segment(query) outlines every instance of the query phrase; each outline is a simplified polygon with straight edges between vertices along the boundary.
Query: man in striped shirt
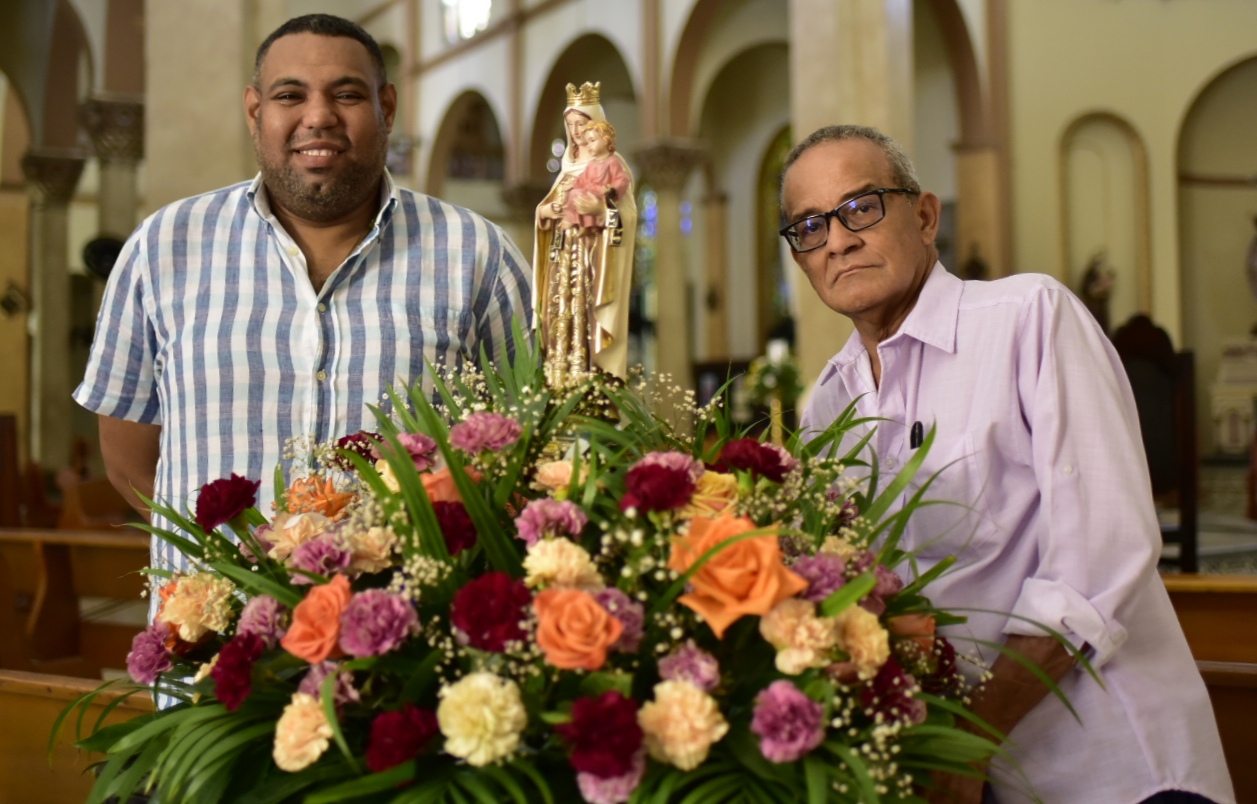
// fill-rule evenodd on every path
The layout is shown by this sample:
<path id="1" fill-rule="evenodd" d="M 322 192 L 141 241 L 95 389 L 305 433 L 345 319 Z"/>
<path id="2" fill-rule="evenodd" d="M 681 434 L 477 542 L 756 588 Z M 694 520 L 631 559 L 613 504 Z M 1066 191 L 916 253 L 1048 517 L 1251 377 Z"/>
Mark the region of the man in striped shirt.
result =
<path id="1" fill-rule="evenodd" d="M 85 379 L 73 396 L 99 416 L 102 452 L 111 482 L 142 512 L 136 491 L 183 508 L 204 483 L 236 473 L 261 482 L 261 505 L 269 506 L 275 465 L 283 463 L 287 479 L 300 470 L 286 453 L 290 439 L 307 437 L 320 442 L 376 426 L 368 405 L 379 405 L 389 387 L 422 379 L 425 361 L 452 367 L 477 360 L 482 347 L 497 362 L 513 355 L 512 326 L 530 333 L 530 268 L 500 228 L 467 210 L 395 186 L 384 164 L 397 101 L 377 43 L 357 25 L 329 15 L 309 15 L 286 22 L 259 47 L 252 86 L 245 89 L 244 105 L 261 172 L 256 179 L 171 204 L 148 218 L 128 240 L 107 286 Z M 181 568 L 184 560 L 172 547 L 154 545 L 154 566 Z"/>

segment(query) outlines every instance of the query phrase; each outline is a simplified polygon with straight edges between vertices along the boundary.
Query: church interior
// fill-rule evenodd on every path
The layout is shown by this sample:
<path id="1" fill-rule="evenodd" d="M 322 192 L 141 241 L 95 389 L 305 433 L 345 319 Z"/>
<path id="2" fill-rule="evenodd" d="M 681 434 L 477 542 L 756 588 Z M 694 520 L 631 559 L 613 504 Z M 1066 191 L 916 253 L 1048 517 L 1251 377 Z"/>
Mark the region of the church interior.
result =
<path id="1" fill-rule="evenodd" d="M 1198 660 L 1211 666 L 1214 706 L 1257 714 L 1257 484 L 1250 458 L 1257 448 L 1257 39 L 1257 3 L 1245 0 L 454 0 L 0 0 L 0 499 L 0 695 L 34 722 L 75 688 L 32 681 L 38 674 L 96 677 L 119 667 L 135 615 L 147 535 L 115 526 L 127 518 L 104 478 L 93 416 L 70 399 L 83 374 L 106 278 L 123 241 L 147 215 L 171 201 L 252 178 L 258 169 L 240 101 L 259 41 L 289 17 L 323 11 L 356 21 L 378 40 L 400 101 L 387 162 L 397 184 L 467 207 L 504 227 L 525 255 L 533 253 L 534 209 L 553 183 L 564 146 L 565 85 L 599 81 L 603 106 L 635 178 L 638 214 L 628 361 L 666 373 L 702 395 L 764 355 L 795 363 L 806 388 L 851 330 L 811 292 L 781 239 L 777 180 L 790 146 L 824 124 L 861 122 L 903 142 L 925 186 L 943 201 L 938 250 L 947 270 L 973 280 L 1035 271 L 1053 276 L 1079 294 L 1128 361 L 1166 537 L 1163 571 Z M 36 762 L 0 734 L 0 789 Z M 763 409 L 737 382 L 732 401 L 749 424 Z M 1237 787 L 1257 798 L 1257 774 L 1231 760 Z M 1227 752 L 1257 750 L 1238 724 Z M 787 399 L 787 422 L 802 399 Z"/>

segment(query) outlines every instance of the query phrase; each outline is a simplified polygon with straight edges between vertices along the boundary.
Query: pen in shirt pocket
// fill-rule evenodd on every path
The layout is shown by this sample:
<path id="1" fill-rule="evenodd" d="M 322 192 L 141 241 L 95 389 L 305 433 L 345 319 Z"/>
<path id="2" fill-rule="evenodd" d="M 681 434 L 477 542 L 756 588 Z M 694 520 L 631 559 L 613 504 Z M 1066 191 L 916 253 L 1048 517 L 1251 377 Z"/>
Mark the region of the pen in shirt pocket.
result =
<path id="1" fill-rule="evenodd" d="M 923 444 L 923 427 L 922 422 L 917 421 L 912 424 L 910 431 L 910 438 L 909 443 L 911 449 L 917 449 Z"/>

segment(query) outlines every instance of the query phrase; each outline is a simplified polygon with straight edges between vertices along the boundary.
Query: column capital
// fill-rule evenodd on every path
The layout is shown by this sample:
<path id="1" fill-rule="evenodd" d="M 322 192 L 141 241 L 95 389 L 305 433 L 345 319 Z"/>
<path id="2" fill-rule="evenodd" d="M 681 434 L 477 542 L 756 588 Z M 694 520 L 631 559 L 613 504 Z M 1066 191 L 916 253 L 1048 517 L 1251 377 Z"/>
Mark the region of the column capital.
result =
<path id="1" fill-rule="evenodd" d="M 41 148 L 28 150 L 21 159 L 22 170 L 37 204 L 48 206 L 66 206 L 73 196 L 85 164 L 85 157 L 80 150 Z"/>
<path id="2" fill-rule="evenodd" d="M 662 190 L 680 190 L 683 186 L 694 168 L 706 161 L 707 157 L 706 151 L 690 142 L 678 140 L 660 140 L 638 149 L 633 155 L 643 174 L 642 180 Z"/>
<path id="3" fill-rule="evenodd" d="M 144 106 L 142 98 L 122 95 L 93 95 L 79 106 L 79 119 L 85 130 L 89 133 L 97 156 L 104 162 L 136 162 L 143 158 L 144 134 Z"/>

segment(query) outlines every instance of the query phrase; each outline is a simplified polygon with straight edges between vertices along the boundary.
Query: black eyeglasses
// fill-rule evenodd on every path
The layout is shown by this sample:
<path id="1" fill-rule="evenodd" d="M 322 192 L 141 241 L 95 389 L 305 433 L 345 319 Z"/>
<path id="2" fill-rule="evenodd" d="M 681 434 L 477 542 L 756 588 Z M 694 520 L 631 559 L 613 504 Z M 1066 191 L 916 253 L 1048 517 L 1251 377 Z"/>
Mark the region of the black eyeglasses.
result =
<path id="1" fill-rule="evenodd" d="M 828 240 L 830 219 L 835 217 L 850 231 L 857 232 L 875 225 L 885 217 L 884 194 L 891 193 L 914 195 L 919 191 L 897 188 L 880 188 L 855 196 L 829 212 L 808 216 L 792 223 L 780 230 L 779 234 L 785 238 L 796 252 L 806 252 L 820 247 Z"/>

